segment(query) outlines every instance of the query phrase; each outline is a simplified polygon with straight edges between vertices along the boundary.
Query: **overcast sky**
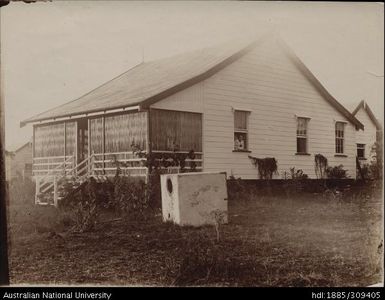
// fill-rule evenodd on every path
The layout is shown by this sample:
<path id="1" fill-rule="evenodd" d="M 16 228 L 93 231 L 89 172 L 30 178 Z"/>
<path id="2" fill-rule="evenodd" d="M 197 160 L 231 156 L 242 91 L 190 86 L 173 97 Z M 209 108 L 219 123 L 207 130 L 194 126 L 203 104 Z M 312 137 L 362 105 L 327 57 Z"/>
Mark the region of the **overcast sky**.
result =
<path id="1" fill-rule="evenodd" d="M 168 56 L 190 50 L 213 45 L 241 36 L 255 36 L 271 29 L 279 30 L 280 34 L 308 67 L 339 102 L 351 111 L 363 98 L 367 101 L 378 118 L 383 120 L 384 92 L 384 11 L 382 3 L 310 3 L 214 2 L 188 2 L 68 1 L 52 2 L 27 4 L 23 3 L 13 3 L 1 8 L 1 39 L 3 90 L 5 100 L 6 148 L 11 150 L 27 141 L 32 135 L 31 124 L 21 129 L 19 124 L 22 120 L 74 99 L 141 62 Z"/>

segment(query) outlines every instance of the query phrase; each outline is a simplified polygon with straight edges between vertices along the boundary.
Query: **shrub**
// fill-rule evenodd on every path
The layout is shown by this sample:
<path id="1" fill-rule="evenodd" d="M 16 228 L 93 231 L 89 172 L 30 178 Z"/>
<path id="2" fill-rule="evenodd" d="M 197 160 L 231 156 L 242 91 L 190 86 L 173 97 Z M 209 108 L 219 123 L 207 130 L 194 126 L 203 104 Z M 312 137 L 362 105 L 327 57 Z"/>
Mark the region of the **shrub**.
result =
<path id="1" fill-rule="evenodd" d="M 196 172 L 196 162 L 194 161 L 196 157 L 194 150 L 190 150 L 187 154 L 185 153 L 179 153 L 176 147 L 172 153 L 152 152 L 146 153 L 140 146 L 133 143 L 131 146 L 133 151 L 134 155 L 140 158 L 147 158 L 144 162 L 144 166 L 148 167 L 149 177 L 148 175 L 147 194 L 149 207 L 153 209 L 160 208 L 161 206 L 161 194 L 160 175 L 166 171 L 170 167 L 178 167 L 180 173 L 189 172 Z M 189 168 L 186 167 L 186 159 L 190 160 L 189 164 Z"/>
<path id="2" fill-rule="evenodd" d="M 143 179 L 129 176 L 116 176 L 112 179 L 108 179 L 104 182 L 100 183 L 96 182 L 94 178 L 91 177 L 86 181 L 80 185 L 74 180 L 67 180 L 63 185 L 63 194 L 66 195 L 59 203 L 59 209 L 66 212 L 70 212 L 74 215 L 75 223 L 74 229 L 80 231 L 88 231 L 93 229 L 99 220 L 99 215 L 103 209 L 112 209 L 121 216 L 125 217 L 132 216 L 144 216 L 144 212 L 148 207 L 147 186 Z"/>
<path id="3" fill-rule="evenodd" d="M 328 161 L 326 157 L 321 154 L 316 154 L 315 157 L 315 172 L 318 179 L 322 179 L 326 177 L 327 175 Z"/>
<path id="4" fill-rule="evenodd" d="M 340 164 L 340 165 L 332 167 L 328 167 L 326 170 L 327 177 L 330 179 L 344 179 L 348 178 L 347 173 L 348 172 L 344 169 L 342 164 Z"/>
<path id="5" fill-rule="evenodd" d="M 261 179 L 272 179 L 273 174 L 277 174 L 277 162 L 275 158 L 264 158 L 262 159 L 250 156 L 248 156 L 252 161 L 253 165 L 258 169 L 259 177 Z"/>
<path id="6" fill-rule="evenodd" d="M 302 169 L 295 170 L 295 167 L 291 168 L 289 172 L 284 171 L 282 178 L 286 180 L 285 181 L 283 185 L 284 191 L 287 197 L 290 197 L 304 190 L 305 185 L 304 180 L 308 179 L 308 175 L 304 173 Z"/>
<path id="7" fill-rule="evenodd" d="M 125 176 L 123 177 L 115 177 L 113 182 L 114 188 L 113 198 L 109 200 L 109 205 L 111 206 L 123 216 L 128 216 L 139 215 L 143 216 L 145 211 L 148 207 L 148 199 L 146 193 L 146 184 L 143 179 L 137 177 Z"/>
<path id="8" fill-rule="evenodd" d="M 284 171 L 282 177 L 283 179 L 288 180 L 288 179 L 295 180 L 301 180 L 308 179 L 308 175 L 304 173 L 302 169 L 295 170 L 295 167 L 292 168 L 291 167 L 289 172 Z"/>
<path id="9" fill-rule="evenodd" d="M 59 209 L 63 212 L 69 213 L 74 215 L 73 219 L 75 222 L 73 229 L 81 232 L 93 230 L 97 222 L 101 204 L 100 197 L 98 197 L 97 182 L 91 177 L 87 181 L 80 185 L 75 180 L 67 180 L 63 185 L 63 190 L 64 198 L 59 203 Z"/>
<path id="10" fill-rule="evenodd" d="M 372 160 L 370 165 L 371 177 L 374 179 L 382 179 L 383 171 L 383 141 L 382 132 L 378 130 L 377 135 L 377 141 L 372 145 L 371 150 Z"/>

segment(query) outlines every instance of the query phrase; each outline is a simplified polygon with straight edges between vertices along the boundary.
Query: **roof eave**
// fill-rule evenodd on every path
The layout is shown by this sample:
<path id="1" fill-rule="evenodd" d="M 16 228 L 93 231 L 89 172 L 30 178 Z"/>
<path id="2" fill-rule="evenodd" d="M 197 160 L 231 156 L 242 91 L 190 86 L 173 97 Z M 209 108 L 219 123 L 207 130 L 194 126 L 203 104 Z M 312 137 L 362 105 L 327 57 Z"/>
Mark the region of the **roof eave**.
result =
<path id="1" fill-rule="evenodd" d="M 91 110 L 79 112 L 80 113 L 70 114 L 66 114 L 58 115 L 54 117 L 38 118 L 31 118 L 20 122 L 20 126 L 21 128 L 30 123 L 48 122 L 51 121 L 53 122 L 62 121 L 81 118 L 84 117 L 88 117 L 108 114 L 123 111 L 141 110 L 141 106 L 139 102 L 133 104 L 129 106 L 126 105 L 122 106 L 122 105 L 102 110 L 98 109 Z"/>

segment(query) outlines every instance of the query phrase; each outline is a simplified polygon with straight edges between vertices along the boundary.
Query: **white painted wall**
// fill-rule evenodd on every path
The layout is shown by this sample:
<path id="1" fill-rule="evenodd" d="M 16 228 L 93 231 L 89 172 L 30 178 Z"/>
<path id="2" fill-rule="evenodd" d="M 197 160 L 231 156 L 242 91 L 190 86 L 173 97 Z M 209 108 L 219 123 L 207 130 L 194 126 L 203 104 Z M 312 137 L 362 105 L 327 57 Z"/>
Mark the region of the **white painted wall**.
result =
<path id="1" fill-rule="evenodd" d="M 180 110 L 190 112 L 196 112 L 200 113 L 203 112 L 203 82 L 200 82 L 186 89 L 168 97 L 156 103 L 151 106 L 153 108 L 173 110 Z"/>
<path id="2" fill-rule="evenodd" d="M 232 175 L 246 179 L 254 179 L 258 177 L 257 172 L 247 155 L 260 158 L 269 157 L 275 157 L 278 162 L 279 174 L 274 178 L 281 178 L 282 172 L 287 171 L 292 167 L 302 170 L 311 177 L 315 179 L 314 162 L 314 155 L 320 153 L 328 158 L 330 166 L 342 164 L 352 179 L 356 176 L 355 166 L 356 146 L 355 127 L 350 123 L 332 106 L 325 100 L 306 78 L 290 60 L 285 52 L 273 40 L 263 44 L 211 77 L 189 88 L 163 100 L 152 106 L 157 108 L 203 112 L 203 131 L 204 171 L 211 172 L 226 171 L 228 175 Z M 245 153 L 233 152 L 233 137 L 234 133 L 233 108 L 250 110 L 249 121 L 249 149 L 252 153 Z M 310 156 L 295 155 L 296 151 L 296 115 L 310 117 L 308 129 L 308 151 Z M 335 157 L 335 121 L 346 121 L 345 132 L 345 153 L 348 157 Z"/>
<path id="3" fill-rule="evenodd" d="M 365 158 L 367 158 L 368 159 L 364 162 L 369 164 L 372 158 L 373 154 L 371 151 L 371 149 L 373 145 L 376 141 L 376 127 L 365 110 L 361 107 L 355 116 L 364 126 L 364 130 L 359 130 L 356 134 L 356 143 L 363 144 L 365 144 Z"/>

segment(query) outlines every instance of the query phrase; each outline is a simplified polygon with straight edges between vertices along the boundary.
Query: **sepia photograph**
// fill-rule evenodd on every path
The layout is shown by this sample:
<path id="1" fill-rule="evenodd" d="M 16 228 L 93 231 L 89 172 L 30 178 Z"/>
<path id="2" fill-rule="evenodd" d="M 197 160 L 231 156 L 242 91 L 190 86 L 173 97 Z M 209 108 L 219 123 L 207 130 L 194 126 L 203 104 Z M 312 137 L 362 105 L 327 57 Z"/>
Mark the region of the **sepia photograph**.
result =
<path id="1" fill-rule="evenodd" d="M 0 42 L 3 197 L 0 211 L 2 233 L 1 284 L 17 287 L 43 286 L 150 287 L 384 287 L 384 245 L 383 140 L 384 113 L 384 3 L 344 2 L 149 1 L 26 1 L 2 1 L 0 11 L 1 33 Z M 102 293 L 76 293 L 44 295 L 27 294 L 24 298 L 110 299 L 111 294 Z"/>

